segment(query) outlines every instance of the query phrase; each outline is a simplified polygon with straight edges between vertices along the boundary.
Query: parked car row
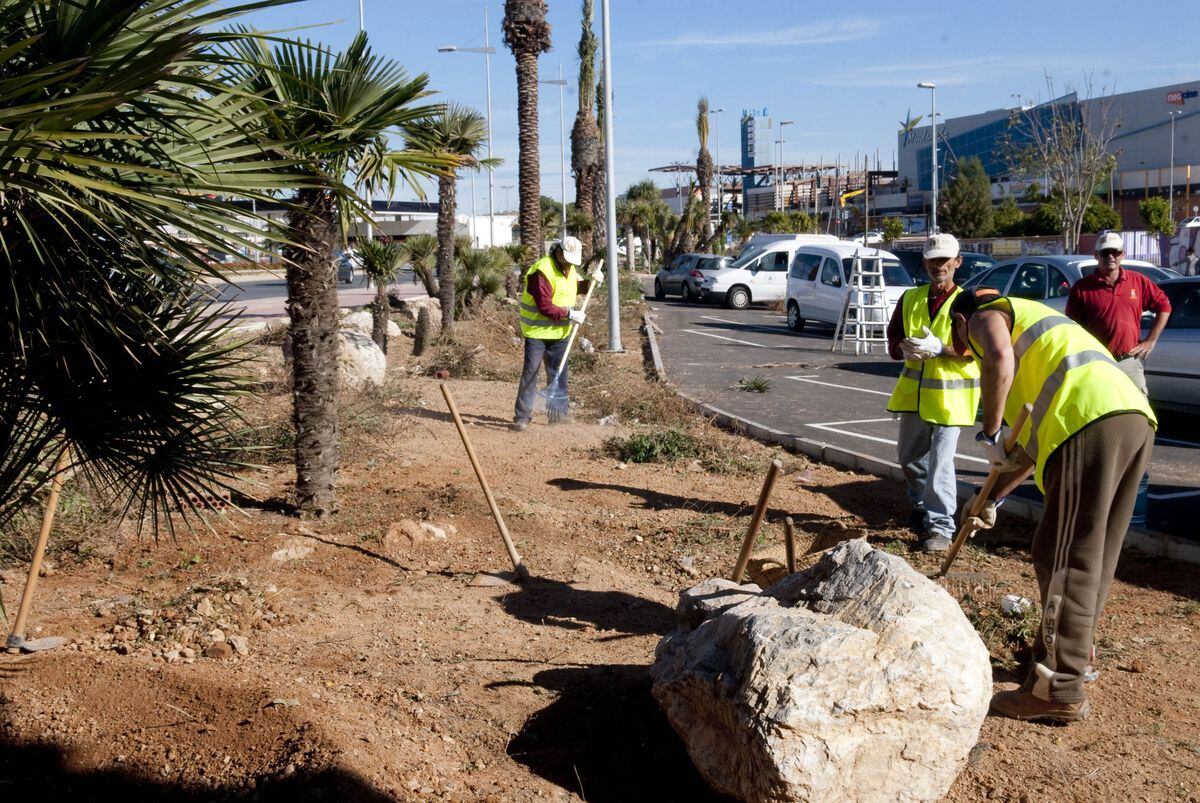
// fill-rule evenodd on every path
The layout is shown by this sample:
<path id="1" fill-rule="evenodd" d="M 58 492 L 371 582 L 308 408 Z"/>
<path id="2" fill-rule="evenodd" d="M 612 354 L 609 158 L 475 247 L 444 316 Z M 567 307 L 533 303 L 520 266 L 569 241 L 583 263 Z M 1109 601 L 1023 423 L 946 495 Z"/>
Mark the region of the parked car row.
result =
<path id="1" fill-rule="evenodd" d="M 962 283 L 963 288 L 987 287 L 995 289 L 1005 295 L 1036 300 L 1060 310 L 1064 310 L 1070 289 L 1079 279 L 1095 271 L 1098 264 L 1093 256 L 1078 255 L 1053 255 L 1021 257 L 1003 261 Z M 1145 275 L 1156 283 L 1180 276 L 1177 272 L 1142 261 L 1127 259 L 1122 262 L 1123 269 Z"/>
<path id="2" fill-rule="evenodd" d="M 826 235 L 755 235 L 735 258 L 710 254 L 683 254 L 655 276 L 655 298 L 677 293 L 685 301 L 714 301 L 739 310 L 758 302 L 784 301 L 788 327 L 797 332 L 812 323 L 837 325 L 849 294 L 852 267 L 856 256 L 882 257 L 887 314 L 889 318 L 904 291 L 927 280 L 919 251 L 902 251 L 895 253 Z M 1173 312 L 1156 348 L 1147 360 L 1146 375 L 1151 399 L 1158 407 L 1200 412 L 1200 289 L 1200 277 L 1180 277 L 1178 271 L 1127 258 L 1122 268 L 1144 275 L 1159 284 L 1171 300 Z M 1009 296 L 1032 299 L 1063 311 L 1071 285 L 1096 270 L 1096 260 L 1088 255 L 1056 255 L 1017 257 L 996 263 L 986 254 L 963 252 L 963 262 L 954 279 L 963 288 L 989 287 Z"/>

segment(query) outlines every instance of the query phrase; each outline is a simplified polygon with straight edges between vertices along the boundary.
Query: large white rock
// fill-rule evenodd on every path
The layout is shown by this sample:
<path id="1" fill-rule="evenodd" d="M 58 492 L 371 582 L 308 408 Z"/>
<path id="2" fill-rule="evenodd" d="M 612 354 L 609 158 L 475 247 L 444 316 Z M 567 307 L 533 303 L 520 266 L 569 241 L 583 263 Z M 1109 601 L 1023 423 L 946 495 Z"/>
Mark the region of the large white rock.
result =
<path id="1" fill-rule="evenodd" d="M 372 335 L 374 326 L 373 313 L 369 310 L 361 310 L 349 314 L 342 318 L 339 324 L 339 328 L 357 331 L 368 336 Z M 400 337 L 401 331 L 397 324 L 389 319 L 387 323 L 387 332 L 389 337 Z"/>
<path id="2" fill-rule="evenodd" d="M 660 642 L 652 672 L 655 697 L 685 744 L 694 764 L 715 789 L 747 801 L 935 801 L 947 792 L 977 741 L 993 690 L 988 651 L 952 596 L 899 559 L 858 540 L 839 545 L 809 570 L 789 576 L 766 590 L 714 578 L 683 592 L 678 606 L 679 628 Z"/>
<path id="3" fill-rule="evenodd" d="M 386 357 L 383 352 L 370 336 L 353 330 L 340 330 L 338 359 L 339 383 L 343 389 L 359 391 L 373 385 L 382 385 L 386 372 Z"/>

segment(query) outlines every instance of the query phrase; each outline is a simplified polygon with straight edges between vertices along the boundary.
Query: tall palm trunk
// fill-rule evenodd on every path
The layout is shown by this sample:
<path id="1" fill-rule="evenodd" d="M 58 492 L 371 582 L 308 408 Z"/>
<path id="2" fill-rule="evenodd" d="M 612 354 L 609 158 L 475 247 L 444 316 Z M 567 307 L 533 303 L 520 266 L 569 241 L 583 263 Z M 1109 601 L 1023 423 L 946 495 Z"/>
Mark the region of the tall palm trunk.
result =
<path id="1" fill-rule="evenodd" d="M 388 328 L 390 304 L 387 292 L 387 282 L 376 281 L 376 294 L 372 312 L 373 316 L 372 338 L 385 354 L 387 353 L 388 339 Z"/>
<path id="2" fill-rule="evenodd" d="M 592 237 L 594 250 L 602 250 L 607 248 L 607 191 L 606 174 L 603 168 L 605 156 L 605 147 L 601 139 L 597 145 L 597 168 L 595 172 L 592 187 L 592 208 L 593 224 Z M 616 265 L 616 255 L 609 255 L 610 260 Z"/>
<path id="3" fill-rule="evenodd" d="M 284 248 L 293 368 L 293 420 L 296 432 L 295 452 L 297 505 L 302 512 L 317 515 L 331 514 L 336 508 L 335 480 L 339 461 L 339 442 L 337 422 L 338 362 L 338 308 L 336 291 L 337 277 L 332 258 L 332 244 L 337 228 L 333 194 L 323 190 L 308 189 L 298 192 L 297 209 L 288 214 L 289 244 Z"/>
<path id="4" fill-rule="evenodd" d="M 714 164 L 710 153 L 706 147 L 702 145 L 699 151 L 697 161 L 697 179 L 700 189 L 703 208 L 703 222 L 702 235 L 704 239 L 710 238 L 712 231 L 712 192 L 714 172 Z"/>
<path id="5" fill-rule="evenodd" d="M 447 339 L 451 338 L 454 322 L 455 300 L 455 282 L 454 278 L 455 260 L 454 232 L 456 205 L 456 175 L 444 175 L 439 178 L 439 204 L 437 222 L 437 231 L 438 243 L 436 267 L 439 287 L 439 295 L 442 317 L 442 338 Z"/>
<path id="6" fill-rule="evenodd" d="M 591 221 L 591 231 L 580 237 L 583 247 L 583 254 L 585 265 L 594 253 L 596 218 L 594 211 L 594 198 L 596 190 L 596 175 L 600 168 L 599 142 L 600 135 L 594 112 L 595 90 L 595 60 L 598 43 L 593 30 L 594 0 L 582 0 L 581 19 L 581 36 L 577 51 L 580 62 L 578 86 L 579 90 L 578 108 L 571 134 L 572 164 L 576 185 L 575 208 Z"/>
<path id="7" fill-rule="evenodd" d="M 538 59 L 536 53 L 520 53 L 516 57 L 518 100 L 519 146 L 519 222 L 521 243 L 538 258 L 545 252 L 540 216 L 540 169 L 538 123 Z"/>

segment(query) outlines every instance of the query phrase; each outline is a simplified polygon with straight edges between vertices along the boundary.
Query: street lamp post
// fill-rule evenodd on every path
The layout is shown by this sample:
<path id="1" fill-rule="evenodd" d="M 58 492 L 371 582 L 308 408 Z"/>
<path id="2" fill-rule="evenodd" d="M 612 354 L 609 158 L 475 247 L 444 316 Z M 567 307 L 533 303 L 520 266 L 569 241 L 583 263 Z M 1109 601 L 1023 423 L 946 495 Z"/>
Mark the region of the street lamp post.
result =
<path id="1" fill-rule="evenodd" d="M 1175 120 L 1177 116 L 1181 114 L 1181 110 L 1167 112 L 1170 119 L 1170 159 L 1169 182 L 1169 202 L 1170 218 L 1173 224 L 1174 220 L 1173 192 L 1175 181 L 1175 160 L 1174 156 L 1175 148 Z"/>
<path id="2" fill-rule="evenodd" d="M 723 192 L 721 180 L 719 138 L 719 114 L 725 111 L 723 107 L 722 108 L 710 109 L 709 114 L 714 116 L 716 170 L 715 172 L 717 195 L 718 225 L 723 213 Z"/>
<path id="3" fill-rule="evenodd" d="M 917 84 L 917 88 L 929 89 L 931 93 L 931 176 L 932 198 L 930 232 L 937 233 L 938 176 L 937 140 L 936 117 L 936 84 L 931 82 L 922 82 Z"/>
<path id="4" fill-rule="evenodd" d="M 361 34 L 365 29 L 364 6 L 364 0 L 359 0 L 359 28 Z"/>
<path id="5" fill-rule="evenodd" d="M 564 95 L 565 88 L 569 83 L 563 79 L 563 72 L 561 62 L 559 68 L 559 77 L 555 79 L 546 79 L 538 83 L 549 85 L 555 85 L 559 86 L 560 104 L 560 150 L 561 172 L 561 213 L 562 217 L 561 228 L 561 236 L 564 240 L 567 235 L 567 214 L 566 181 L 565 138 Z"/>
<path id="6" fill-rule="evenodd" d="M 499 187 L 505 191 L 505 211 L 506 213 L 510 211 L 509 206 L 509 196 L 508 191 L 515 186 L 510 184 L 511 185 L 502 185 Z"/>
<path id="7" fill-rule="evenodd" d="M 616 217 L 615 212 L 615 176 L 613 124 L 614 112 L 612 101 L 612 52 L 610 22 L 610 0 L 602 0 L 602 36 L 603 58 L 602 66 L 603 84 L 604 134 L 607 248 L 609 278 L 609 352 L 623 352 L 620 329 Z M 627 245 L 632 255 L 634 244 L 631 236 Z"/>
<path id="8" fill-rule="evenodd" d="M 788 120 L 780 121 L 780 138 L 776 141 L 779 147 L 779 178 L 780 210 L 783 211 L 786 207 L 784 196 L 783 183 L 785 178 L 784 157 L 784 146 L 785 142 L 784 133 L 784 126 L 794 124 L 794 121 Z"/>
<path id="9" fill-rule="evenodd" d="M 486 4 L 484 10 L 484 47 L 469 47 L 447 46 L 438 48 L 438 52 L 462 52 L 475 53 L 484 55 L 485 67 L 487 118 L 487 153 L 489 161 L 493 158 L 492 87 L 490 63 L 491 56 L 495 54 L 495 48 L 490 46 L 489 31 L 489 19 Z M 488 168 L 488 201 L 489 229 L 488 246 L 495 245 L 494 180 L 493 170 Z"/>

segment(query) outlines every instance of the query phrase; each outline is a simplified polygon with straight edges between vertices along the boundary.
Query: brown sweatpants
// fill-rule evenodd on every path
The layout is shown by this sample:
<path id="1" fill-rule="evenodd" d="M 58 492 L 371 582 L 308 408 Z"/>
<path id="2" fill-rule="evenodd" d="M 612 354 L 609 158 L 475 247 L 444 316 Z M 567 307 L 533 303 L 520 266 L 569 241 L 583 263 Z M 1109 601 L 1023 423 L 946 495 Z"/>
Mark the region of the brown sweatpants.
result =
<path id="1" fill-rule="evenodd" d="M 1041 595 L 1043 613 L 1034 659 L 1022 688 L 1041 699 L 1073 704 L 1084 700 L 1083 675 L 1090 658 L 1093 635 L 1106 600 L 1135 503 L 1139 482 L 1152 450 L 1155 432 L 1143 414 L 1129 413 L 1104 418 L 1085 427 L 1060 446 L 1050 458 L 1045 469 L 1045 513 L 1033 539 L 1032 556 Z"/>

